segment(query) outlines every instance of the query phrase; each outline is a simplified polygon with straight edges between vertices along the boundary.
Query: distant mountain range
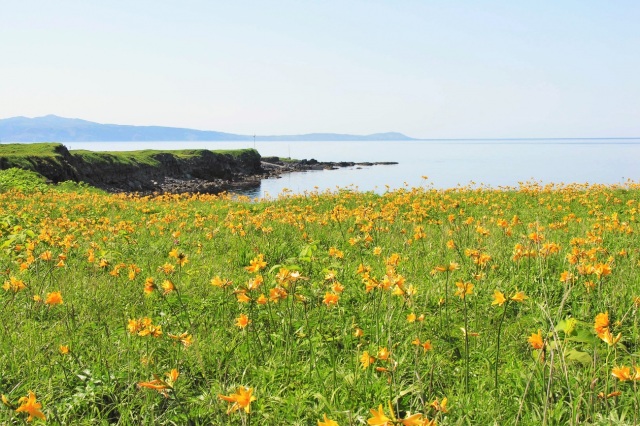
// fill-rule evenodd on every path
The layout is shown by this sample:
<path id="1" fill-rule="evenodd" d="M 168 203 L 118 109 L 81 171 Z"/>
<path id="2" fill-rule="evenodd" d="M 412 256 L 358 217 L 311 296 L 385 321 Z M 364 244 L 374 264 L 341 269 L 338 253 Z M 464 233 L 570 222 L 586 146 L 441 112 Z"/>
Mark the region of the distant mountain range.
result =
<path id="1" fill-rule="evenodd" d="M 60 117 L 53 115 L 33 118 L 19 117 L 0 119 L 0 142 L 70 142 L 115 141 L 254 141 L 254 135 L 241 135 L 221 132 L 157 126 L 142 126 L 107 124 L 102 124 L 84 120 Z M 326 133 L 316 133 L 296 135 L 255 136 L 256 141 L 397 141 L 416 140 L 400 133 L 391 132 L 366 135 L 357 135 Z"/>

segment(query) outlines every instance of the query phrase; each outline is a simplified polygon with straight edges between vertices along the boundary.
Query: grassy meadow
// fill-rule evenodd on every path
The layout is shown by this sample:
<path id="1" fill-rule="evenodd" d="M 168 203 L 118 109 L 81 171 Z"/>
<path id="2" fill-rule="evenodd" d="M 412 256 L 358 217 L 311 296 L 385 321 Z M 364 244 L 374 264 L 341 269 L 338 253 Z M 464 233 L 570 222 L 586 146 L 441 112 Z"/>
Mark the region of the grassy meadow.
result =
<path id="1" fill-rule="evenodd" d="M 637 240 L 640 188 L 632 182 L 622 186 L 525 184 L 509 190 L 473 187 L 438 190 L 428 187 L 397 190 L 380 195 L 347 191 L 291 195 L 260 201 L 226 195 L 145 196 L 112 195 L 72 182 L 50 187 L 29 172 L 12 169 L 0 173 L 0 424 L 149 425 L 496 425 L 638 424 L 640 408 L 638 347 L 640 292 L 640 246 Z"/>

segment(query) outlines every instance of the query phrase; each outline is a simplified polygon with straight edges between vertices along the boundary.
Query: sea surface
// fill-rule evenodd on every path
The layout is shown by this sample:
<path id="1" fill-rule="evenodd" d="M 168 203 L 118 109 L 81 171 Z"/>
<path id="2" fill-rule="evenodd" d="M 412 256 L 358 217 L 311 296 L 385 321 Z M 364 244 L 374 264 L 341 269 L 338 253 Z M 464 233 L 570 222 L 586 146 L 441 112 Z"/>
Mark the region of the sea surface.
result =
<path id="1" fill-rule="evenodd" d="M 376 162 L 389 161 L 398 162 L 397 165 L 359 166 L 329 170 L 303 172 L 286 174 L 277 179 L 263 179 L 259 187 L 242 191 L 246 195 L 253 197 L 275 197 L 283 192 L 298 193 L 344 189 L 382 193 L 399 188 L 422 187 L 442 189 L 471 185 L 475 187 L 488 186 L 495 188 L 516 187 L 525 182 L 554 183 L 582 183 L 621 184 L 629 181 L 640 182 L 640 138 L 634 139 L 559 139 L 385 141 L 333 142 L 193 142 L 64 142 L 69 149 L 86 149 L 96 151 L 120 151 L 150 149 L 168 150 L 177 149 L 230 149 L 255 148 L 263 156 L 275 156 L 324 161 Z"/>

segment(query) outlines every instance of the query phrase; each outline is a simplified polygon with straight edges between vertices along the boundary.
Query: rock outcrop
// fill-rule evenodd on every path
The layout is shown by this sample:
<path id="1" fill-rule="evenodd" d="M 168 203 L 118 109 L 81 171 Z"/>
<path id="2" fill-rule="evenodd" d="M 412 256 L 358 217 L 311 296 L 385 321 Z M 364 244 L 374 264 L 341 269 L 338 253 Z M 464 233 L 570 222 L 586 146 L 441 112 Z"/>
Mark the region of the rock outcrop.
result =
<path id="1" fill-rule="evenodd" d="M 249 177 L 264 174 L 259 153 L 254 150 L 244 150 L 238 155 L 218 153 L 206 150 L 199 150 L 192 155 L 185 157 L 167 151 L 150 155 L 151 163 L 136 161 L 134 156 L 129 162 L 122 162 L 121 158 L 106 154 L 102 154 L 95 158 L 87 156 L 74 155 L 74 165 L 78 175 L 78 179 L 97 187 L 116 192 L 190 192 L 217 193 L 224 189 L 225 183 L 243 181 Z"/>

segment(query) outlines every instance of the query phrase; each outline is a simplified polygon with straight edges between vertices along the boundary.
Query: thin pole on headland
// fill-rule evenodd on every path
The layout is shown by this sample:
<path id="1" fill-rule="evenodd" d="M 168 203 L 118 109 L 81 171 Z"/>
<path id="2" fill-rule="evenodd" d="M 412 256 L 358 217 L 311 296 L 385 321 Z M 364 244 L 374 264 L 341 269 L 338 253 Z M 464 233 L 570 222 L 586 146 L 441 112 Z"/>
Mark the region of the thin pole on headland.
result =
<path id="1" fill-rule="evenodd" d="M 254 150 L 256 147 L 256 136 L 254 133 L 253 137 L 254 141 Z"/>

